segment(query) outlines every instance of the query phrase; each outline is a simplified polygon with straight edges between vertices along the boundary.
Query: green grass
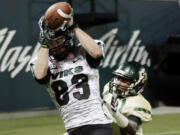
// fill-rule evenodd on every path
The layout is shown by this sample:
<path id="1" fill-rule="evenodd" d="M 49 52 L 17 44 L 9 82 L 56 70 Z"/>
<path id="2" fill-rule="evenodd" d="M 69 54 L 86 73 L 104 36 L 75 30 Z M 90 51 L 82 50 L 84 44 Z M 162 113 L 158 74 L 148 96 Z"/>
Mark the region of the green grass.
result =
<path id="1" fill-rule="evenodd" d="M 0 119 L 0 135 L 62 135 L 65 131 L 63 123 L 61 119 L 58 115 L 50 115 L 52 116 L 47 116 L 35 117 L 27 118 L 7 119 Z M 153 118 L 152 122 L 148 123 L 147 123 L 143 125 L 144 135 L 180 135 L 180 114 L 169 114 L 167 115 L 159 115 L 153 116 Z"/>
<path id="2" fill-rule="evenodd" d="M 60 116 L 56 115 L 52 115 L 54 116 L 45 116 L 39 117 L 25 118 L 0 120 L 0 135 L 60 135 L 64 133 L 65 131 L 62 120 L 61 121 Z"/>
<path id="3" fill-rule="evenodd" d="M 167 115 L 157 115 L 153 116 L 153 118 L 151 122 L 149 123 L 144 124 L 143 127 L 145 135 L 147 134 L 148 135 L 157 135 L 155 134 L 160 135 L 180 135 L 180 114 L 167 114 L 169 115 L 165 114 Z"/>

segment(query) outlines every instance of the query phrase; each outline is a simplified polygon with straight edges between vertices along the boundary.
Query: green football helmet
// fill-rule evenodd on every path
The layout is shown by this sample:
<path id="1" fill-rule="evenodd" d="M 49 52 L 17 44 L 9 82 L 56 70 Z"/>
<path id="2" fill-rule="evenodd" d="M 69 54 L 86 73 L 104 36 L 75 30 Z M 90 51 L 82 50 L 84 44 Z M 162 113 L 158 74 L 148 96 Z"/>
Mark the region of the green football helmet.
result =
<path id="1" fill-rule="evenodd" d="M 132 96 L 136 95 L 142 92 L 143 91 L 145 86 L 147 82 L 147 73 L 145 67 L 140 64 L 141 63 L 133 62 L 127 62 L 119 66 L 119 68 L 115 70 L 112 74 L 113 74 L 113 77 L 109 84 L 109 87 L 111 91 L 116 93 L 119 97 L 123 97 Z M 118 82 L 114 80 L 125 81 L 129 83 L 129 85 L 127 86 L 123 86 L 119 84 L 116 83 Z"/>

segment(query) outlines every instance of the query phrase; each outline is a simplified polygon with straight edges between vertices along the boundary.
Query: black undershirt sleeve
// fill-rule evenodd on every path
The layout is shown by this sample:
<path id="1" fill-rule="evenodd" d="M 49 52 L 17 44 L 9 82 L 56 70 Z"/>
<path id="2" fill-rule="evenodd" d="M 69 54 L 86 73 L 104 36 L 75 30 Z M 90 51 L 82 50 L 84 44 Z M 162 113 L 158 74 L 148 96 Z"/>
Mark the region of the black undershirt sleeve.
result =
<path id="1" fill-rule="evenodd" d="M 35 76 L 35 80 L 40 84 L 47 84 L 49 82 L 50 78 L 50 70 L 48 69 L 47 75 L 43 78 L 41 79 L 37 79 Z"/>
<path id="2" fill-rule="evenodd" d="M 129 119 L 136 122 L 138 126 L 142 124 L 141 120 L 139 120 L 141 119 L 133 115 L 129 115 L 128 118 Z"/>
<path id="3" fill-rule="evenodd" d="M 101 61 L 103 57 L 98 58 L 96 59 L 91 56 L 87 53 L 86 54 L 86 59 L 88 63 L 90 66 L 90 67 L 94 68 L 98 68 L 98 66 L 99 66 Z"/>
<path id="4" fill-rule="evenodd" d="M 136 128 L 143 123 L 141 122 L 140 118 L 137 117 L 133 115 L 129 115 L 128 118 L 130 120 L 136 123 L 137 125 L 137 127 L 131 127 L 129 124 L 126 128 L 119 128 L 120 130 L 121 135 L 135 135 L 135 133 L 134 128 Z"/>

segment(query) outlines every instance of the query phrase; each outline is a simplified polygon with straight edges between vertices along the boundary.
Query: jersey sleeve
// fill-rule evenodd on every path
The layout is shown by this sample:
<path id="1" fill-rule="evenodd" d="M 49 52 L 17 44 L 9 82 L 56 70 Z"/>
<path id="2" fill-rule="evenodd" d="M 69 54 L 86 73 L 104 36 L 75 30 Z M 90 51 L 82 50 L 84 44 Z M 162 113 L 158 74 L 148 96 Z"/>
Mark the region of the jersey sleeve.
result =
<path id="1" fill-rule="evenodd" d="M 152 109 L 150 104 L 147 100 L 140 96 L 136 96 L 138 97 L 134 97 L 127 99 L 127 101 L 124 100 L 124 102 L 128 102 L 123 104 L 125 104 L 123 109 L 123 111 L 121 107 L 121 109 L 123 114 L 126 114 L 124 115 L 128 116 L 132 115 L 137 117 L 140 118 L 141 122 L 148 122 L 152 120 Z"/>

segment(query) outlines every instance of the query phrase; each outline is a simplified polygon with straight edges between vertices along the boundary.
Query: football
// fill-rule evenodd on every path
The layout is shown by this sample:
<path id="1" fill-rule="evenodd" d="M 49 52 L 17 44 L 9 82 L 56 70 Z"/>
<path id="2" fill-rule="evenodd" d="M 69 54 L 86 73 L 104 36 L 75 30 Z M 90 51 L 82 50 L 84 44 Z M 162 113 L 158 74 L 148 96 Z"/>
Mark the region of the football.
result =
<path id="1" fill-rule="evenodd" d="M 48 8 L 45 13 L 44 18 L 48 23 L 49 28 L 52 29 L 56 29 L 62 26 L 64 22 L 65 21 L 66 21 L 70 20 L 73 12 L 72 8 L 70 4 L 66 2 L 57 2 L 59 3 L 55 3 Z"/>

